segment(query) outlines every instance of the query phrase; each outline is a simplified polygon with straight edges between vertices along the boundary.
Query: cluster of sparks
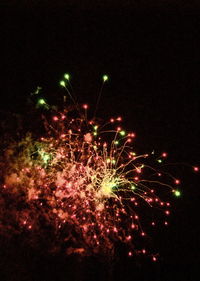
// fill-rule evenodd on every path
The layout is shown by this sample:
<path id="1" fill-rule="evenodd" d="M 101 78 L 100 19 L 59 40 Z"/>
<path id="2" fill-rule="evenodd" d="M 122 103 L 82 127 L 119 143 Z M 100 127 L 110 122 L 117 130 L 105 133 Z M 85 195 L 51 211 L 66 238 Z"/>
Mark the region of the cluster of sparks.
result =
<path id="1" fill-rule="evenodd" d="M 151 255 L 153 261 L 157 261 L 157 255 L 150 254 L 147 248 L 143 248 L 143 242 L 137 243 L 138 239 L 143 240 L 148 236 L 142 223 L 145 208 L 150 215 L 147 223 L 151 227 L 155 227 L 157 223 L 153 216 L 153 210 L 158 209 L 163 215 L 162 225 L 168 225 L 168 217 L 170 213 L 170 202 L 160 199 L 163 188 L 178 197 L 182 194 L 180 190 L 174 187 L 180 184 L 180 180 L 169 175 L 169 183 L 162 182 L 163 173 L 158 169 L 149 165 L 150 159 L 156 156 L 152 153 L 139 155 L 135 152 L 133 143 L 135 138 L 135 132 L 127 132 L 121 127 L 122 117 L 112 118 L 105 123 L 87 117 L 88 105 L 77 108 L 75 117 L 71 117 L 71 111 L 67 107 L 62 112 L 58 112 L 45 119 L 46 134 L 36 139 L 29 134 L 19 142 L 10 145 L 5 151 L 3 169 L 1 194 L 5 201 L 7 194 L 18 194 L 20 198 L 19 206 L 15 208 L 13 216 L 15 222 L 14 227 L 20 231 L 38 233 L 44 225 L 50 225 L 58 242 L 66 246 L 65 253 L 70 254 L 90 255 L 102 253 L 109 255 L 113 255 L 115 251 L 115 245 L 119 243 L 124 244 L 127 250 L 127 255 L 132 256 L 138 253 Z M 6 225 L 10 227 L 9 217 L 5 219 L 6 207 L 0 211 L 0 229 Z M 166 157 L 168 153 L 164 152 L 154 160 L 159 166 Z M 47 106 L 46 101 L 40 97 L 38 102 L 42 106 Z M 63 79 L 61 86 L 66 87 L 66 83 Z M 198 167 L 194 167 L 194 171 L 198 171 Z M 109 78 L 105 75 L 104 82 Z M 3 199 L 1 199 L 1 206 L 3 206 Z M 67 81 L 70 76 L 66 76 Z"/>

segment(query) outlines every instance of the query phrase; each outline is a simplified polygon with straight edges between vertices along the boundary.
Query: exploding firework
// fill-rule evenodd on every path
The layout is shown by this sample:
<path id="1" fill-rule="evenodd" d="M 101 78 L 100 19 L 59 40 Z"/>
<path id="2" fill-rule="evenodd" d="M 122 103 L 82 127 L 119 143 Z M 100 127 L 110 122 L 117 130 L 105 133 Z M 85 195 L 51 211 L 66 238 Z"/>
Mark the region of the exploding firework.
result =
<path id="1" fill-rule="evenodd" d="M 125 245 L 128 257 L 138 253 L 149 254 L 148 248 L 144 248 L 143 240 L 148 236 L 145 224 L 155 227 L 156 223 L 154 219 L 153 212 L 158 209 L 163 215 L 163 225 L 169 224 L 166 218 L 170 215 L 170 202 L 160 199 L 164 190 L 177 196 L 181 195 L 180 191 L 173 187 L 179 184 L 180 180 L 162 172 L 158 166 L 168 155 L 164 152 L 159 157 L 155 157 L 154 153 L 137 155 L 133 145 L 136 133 L 126 131 L 121 127 L 122 117 L 111 118 L 106 124 L 94 118 L 88 119 L 87 114 L 88 108 L 86 104 L 81 107 L 77 105 L 73 106 L 68 106 L 61 112 L 53 111 L 44 118 L 45 134 L 36 138 L 29 133 L 19 141 L 9 144 L 6 149 L 1 164 L 1 192 L 0 233 L 24 233 L 33 240 L 51 237 L 55 248 L 63 247 L 67 254 L 93 255 L 98 254 L 114 255 L 115 247 L 118 243 Z M 44 99 L 40 98 L 37 104 L 49 110 L 49 106 Z M 63 79 L 60 84 L 66 88 L 66 83 Z M 162 177 L 168 179 L 167 183 L 161 181 Z M 156 255 L 151 255 L 154 262 L 157 258 Z M 104 82 L 109 78 L 105 75 Z M 64 77 L 69 81 L 69 76 Z M 193 168 L 196 172 L 198 167 Z M 152 161 L 156 162 L 154 167 Z"/>

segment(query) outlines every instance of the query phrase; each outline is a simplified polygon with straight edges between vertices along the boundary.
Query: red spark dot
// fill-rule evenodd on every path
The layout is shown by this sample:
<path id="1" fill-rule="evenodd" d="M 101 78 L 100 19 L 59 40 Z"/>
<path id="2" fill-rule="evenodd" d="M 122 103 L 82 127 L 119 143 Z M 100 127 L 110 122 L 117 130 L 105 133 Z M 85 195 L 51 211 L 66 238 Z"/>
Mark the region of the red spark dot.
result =
<path id="1" fill-rule="evenodd" d="M 167 153 L 165 152 L 163 152 L 162 155 L 162 157 L 167 157 Z"/>
<path id="2" fill-rule="evenodd" d="M 131 251 L 129 251 L 128 254 L 129 258 L 130 257 L 133 255 Z"/>
<path id="3" fill-rule="evenodd" d="M 129 236 L 125 238 L 129 241 L 130 241 L 132 237 L 131 236 L 130 234 Z"/>
<path id="4" fill-rule="evenodd" d="M 141 236 L 145 236 L 145 233 L 143 232 L 141 232 Z"/>
<path id="5" fill-rule="evenodd" d="M 153 225 L 151 226 L 155 226 L 155 222 L 150 223 Z"/>
<path id="6" fill-rule="evenodd" d="M 83 107 L 85 110 L 88 109 L 88 105 L 86 104 L 84 104 Z"/>
<path id="7" fill-rule="evenodd" d="M 144 249 L 142 249 L 142 253 L 145 254 L 146 254 L 146 250 Z"/>
<path id="8" fill-rule="evenodd" d="M 117 127 L 117 130 L 118 132 L 121 131 L 121 127 Z"/>
<path id="9" fill-rule="evenodd" d="M 114 121 L 113 117 L 112 119 L 111 117 L 110 122 L 113 123 Z"/>
<path id="10" fill-rule="evenodd" d="M 58 117 L 56 116 L 54 116 L 53 119 L 53 121 L 58 121 Z"/>
<path id="11" fill-rule="evenodd" d="M 193 166 L 193 170 L 196 172 L 200 171 L 199 170 L 199 167 L 195 166 L 194 168 Z"/>
<path id="12" fill-rule="evenodd" d="M 175 184 L 178 184 L 176 185 L 180 184 L 180 180 L 178 179 L 176 179 L 175 182 Z"/>
<path id="13" fill-rule="evenodd" d="M 135 229 L 135 225 L 133 223 L 131 226 L 132 229 Z"/>
<path id="14" fill-rule="evenodd" d="M 135 181 L 138 181 L 139 179 L 139 177 L 134 177 Z"/>
<path id="15" fill-rule="evenodd" d="M 133 138 L 137 135 L 135 133 L 131 133 L 130 137 L 131 136 Z"/>
<path id="16" fill-rule="evenodd" d="M 165 212 L 166 215 L 169 215 L 170 213 L 169 209 L 168 211 L 167 209 Z"/>
<path id="17" fill-rule="evenodd" d="M 167 227 L 168 223 L 166 220 L 164 223 Z"/>
<path id="18" fill-rule="evenodd" d="M 116 227 L 114 227 L 114 232 L 118 232 Z"/>
<path id="19" fill-rule="evenodd" d="M 118 117 L 116 120 L 118 121 L 122 121 L 122 117 Z"/>
<path id="20" fill-rule="evenodd" d="M 135 214 L 135 219 L 138 220 L 140 218 L 136 215 Z"/>
<path id="21" fill-rule="evenodd" d="M 159 178 L 162 174 L 160 173 L 158 173 Z"/>
<path id="22" fill-rule="evenodd" d="M 157 261 L 157 258 L 155 256 L 151 259 L 155 262 Z"/>

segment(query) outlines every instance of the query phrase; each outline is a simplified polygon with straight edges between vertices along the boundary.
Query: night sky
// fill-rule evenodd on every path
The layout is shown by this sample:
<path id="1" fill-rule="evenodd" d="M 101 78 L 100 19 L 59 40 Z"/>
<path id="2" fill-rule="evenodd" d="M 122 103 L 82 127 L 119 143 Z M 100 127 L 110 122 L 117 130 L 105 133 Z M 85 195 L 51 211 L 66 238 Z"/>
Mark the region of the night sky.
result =
<path id="1" fill-rule="evenodd" d="M 185 1 L 96 1 L 30 1 L 12 1 L 12 4 L 0 2 L 1 19 L 0 34 L 2 51 L 0 56 L 1 74 L 0 92 L 1 96 L 0 108 L 2 119 L 10 112 L 29 116 L 26 107 L 28 97 L 38 86 L 42 87 L 45 98 L 54 104 L 59 103 L 60 88 L 59 82 L 66 71 L 72 75 L 72 83 L 79 101 L 89 103 L 92 109 L 95 104 L 101 83 L 102 74 L 108 74 L 110 78 L 104 89 L 98 112 L 99 116 L 105 118 L 115 115 L 122 115 L 124 119 L 124 126 L 135 131 L 137 135 L 136 145 L 140 151 L 168 151 L 170 163 L 181 163 L 174 166 L 174 171 L 182 180 L 183 195 L 180 199 L 172 200 L 174 205 L 169 228 L 159 230 L 153 237 L 156 249 L 160 252 L 160 260 L 156 265 L 147 260 L 132 261 L 122 255 L 112 266 L 106 259 L 88 259 L 82 262 L 74 258 L 67 258 L 61 255 L 48 256 L 42 252 L 20 246 L 20 241 L 6 241 L 1 239 L 0 266 L 0 281 L 58 281 L 113 280 L 186 281 L 199 279 L 200 247 L 199 216 L 199 205 L 200 195 L 199 175 L 195 174 L 190 166 L 199 165 L 200 153 L 199 145 L 200 75 L 200 7 L 197 0 L 186 4 Z M 184 162 L 189 164 L 188 168 L 180 164 Z M 108 275 L 111 267 L 113 274 Z"/>

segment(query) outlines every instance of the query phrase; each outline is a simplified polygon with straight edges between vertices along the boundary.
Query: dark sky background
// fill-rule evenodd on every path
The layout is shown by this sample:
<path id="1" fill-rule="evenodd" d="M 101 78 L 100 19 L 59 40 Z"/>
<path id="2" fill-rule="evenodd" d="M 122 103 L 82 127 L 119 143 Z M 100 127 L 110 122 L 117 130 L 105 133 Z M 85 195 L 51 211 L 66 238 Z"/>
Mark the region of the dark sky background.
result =
<path id="1" fill-rule="evenodd" d="M 102 118 L 121 114 L 124 118 L 124 126 L 135 131 L 137 135 L 137 147 L 143 151 L 168 151 L 170 162 L 185 162 L 191 165 L 198 165 L 200 153 L 199 145 L 200 73 L 200 6 L 199 1 L 147 1 L 64 1 L 5 1 L 1 1 L 1 31 L 0 38 L 2 47 L 0 64 L 2 69 L 0 80 L 1 110 L 25 114 L 26 110 L 26 100 L 37 86 L 41 86 L 45 97 L 56 104 L 60 91 L 58 83 L 62 78 L 63 73 L 68 72 L 72 74 L 72 83 L 80 102 L 87 102 L 94 106 L 100 85 L 102 74 L 107 73 L 110 77 L 109 83 L 105 86 L 98 112 Z M 161 255 L 161 261 L 155 265 L 147 261 L 135 263 L 123 257 L 113 265 L 113 275 L 108 280 L 182 281 L 199 280 L 200 246 L 199 217 L 199 202 L 200 196 L 199 176 L 193 173 L 192 168 L 176 165 L 173 172 L 181 177 L 183 194 L 179 200 L 174 200 L 174 210 L 171 217 L 171 226 L 166 230 L 162 229 L 153 237 Z M 108 265 L 106 261 L 88 260 L 79 264 L 76 259 L 70 259 L 59 256 L 49 257 L 5 241 L 0 260 L 0 280 L 21 281 L 82 280 L 107 280 Z"/>

